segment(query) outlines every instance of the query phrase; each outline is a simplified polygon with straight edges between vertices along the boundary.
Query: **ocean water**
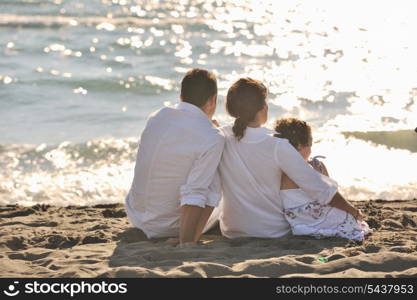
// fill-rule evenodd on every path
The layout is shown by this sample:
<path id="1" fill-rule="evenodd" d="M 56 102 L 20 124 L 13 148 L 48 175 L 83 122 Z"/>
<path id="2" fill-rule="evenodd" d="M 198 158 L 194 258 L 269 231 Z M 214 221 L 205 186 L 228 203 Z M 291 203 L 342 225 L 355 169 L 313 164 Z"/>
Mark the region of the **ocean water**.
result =
<path id="1" fill-rule="evenodd" d="M 341 191 L 348 199 L 412 199 L 417 197 L 417 135 L 413 131 L 417 124 L 417 41 L 413 38 L 417 24 L 412 1 L 352 1 L 200 0 L 76 0 L 0 0 L 0 204 L 29 204 L 44 203 L 60 205 L 122 202 L 131 184 L 137 143 L 149 113 L 165 105 L 178 102 L 179 83 L 185 72 L 194 66 L 214 70 L 219 82 L 219 103 L 216 118 L 222 125 L 231 122 L 224 109 L 224 96 L 232 82 L 242 76 L 250 76 L 264 82 L 269 87 L 270 124 L 277 118 L 291 116 L 302 118 L 312 124 L 314 139 L 313 154 L 324 155 L 331 176 L 338 181 Z"/>

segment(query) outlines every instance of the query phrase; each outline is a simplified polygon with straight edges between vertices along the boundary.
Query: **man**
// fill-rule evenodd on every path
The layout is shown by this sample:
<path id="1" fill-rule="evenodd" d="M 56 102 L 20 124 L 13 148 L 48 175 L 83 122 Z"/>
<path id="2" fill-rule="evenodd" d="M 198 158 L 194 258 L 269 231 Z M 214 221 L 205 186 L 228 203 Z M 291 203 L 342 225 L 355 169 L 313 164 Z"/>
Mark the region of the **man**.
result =
<path id="1" fill-rule="evenodd" d="M 131 223 L 145 233 L 148 238 L 165 237 L 179 237 L 180 245 L 194 244 L 198 241 L 205 225 L 214 207 L 218 205 L 220 198 L 220 185 L 218 179 L 215 175 L 222 153 L 224 145 L 224 137 L 211 121 L 216 108 L 217 96 L 217 82 L 214 74 L 206 70 L 200 69 L 191 69 L 184 77 L 181 84 L 181 102 L 175 107 L 165 107 L 151 115 L 141 136 L 138 149 L 133 183 L 125 202 L 127 215 Z"/>

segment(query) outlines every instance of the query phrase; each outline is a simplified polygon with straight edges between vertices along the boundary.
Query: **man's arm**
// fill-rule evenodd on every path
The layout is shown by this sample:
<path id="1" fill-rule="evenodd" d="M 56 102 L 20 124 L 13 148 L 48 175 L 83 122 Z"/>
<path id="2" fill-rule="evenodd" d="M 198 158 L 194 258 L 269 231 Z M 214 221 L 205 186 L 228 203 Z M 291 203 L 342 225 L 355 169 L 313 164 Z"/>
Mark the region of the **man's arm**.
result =
<path id="1" fill-rule="evenodd" d="M 211 201 L 209 201 L 210 189 L 209 188 L 213 181 L 220 160 L 224 145 L 224 138 L 220 139 L 196 160 L 194 162 L 186 183 L 180 188 L 181 204 L 180 237 L 180 244 L 191 243 L 197 242 L 196 238 L 199 238 L 206 222 L 211 213 L 212 207 L 210 210 Z"/>
<path id="2" fill-rule="evenodd" d="M 197 236 L 199 224 L 203 213 L 204 208 L 198 206 L 190 205 L 183 205 L 181 208 L 180 230 L 179 235 L 181 245 L 182 244 L 189 243 L 193 243 L 197 242 L 195 238 Z"/>
<path id="3" fill-rule="evenodd" d="M 182 241 L 188 241 L 193 240 L 190 242 L 182 242 L 181 244 L 182 246 L 195 245 L 200 238 L 203 230 L 214 208 L 215 207 L 207 206 L 202 208 L 195 206 L 187 205 L 181 206 L 181 222 L 185 222 L 180 227 L 179 239 L 173 238 L 169 239 L 167 242 L 175 245 Z M 198 226 L 194 226 L 195 222 Z M 191 230 L 185 230 L 189 228 Z"/>
<path id="4" fill-rule="evenodd" d="M 206 206 L 202 211 L 201 216 L 200 214 L 200 219 L 197 225 L 196 232 L 195 230 L 194 242 L 198 242 L 202 234 L 202 232 L 210 216 L 213 211 L 214 207 L 210 206 Z"/>
<path id="5" fill-rule="evenodd" d="M 217 169 L 214 176 L 212 181 L 209 187 L 209 192 L 207 198 L 206 206 L 203 211 L 201 215 L 197 230 L 196 232 L 195 241 L 199 240 L 215 207 L 218 206 L 222 196 L 221 191 L 221 184 L 220 175 L 218 169 Z"/>

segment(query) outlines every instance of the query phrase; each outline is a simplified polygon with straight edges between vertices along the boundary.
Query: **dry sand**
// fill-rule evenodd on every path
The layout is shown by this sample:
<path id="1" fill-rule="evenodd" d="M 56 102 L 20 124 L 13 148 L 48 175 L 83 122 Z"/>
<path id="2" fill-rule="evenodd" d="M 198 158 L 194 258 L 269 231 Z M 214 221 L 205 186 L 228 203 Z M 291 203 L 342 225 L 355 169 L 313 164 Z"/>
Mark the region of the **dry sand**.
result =
<path id="1" fill-rule="evenodd" d="M 137 230 L 132 228 L 126 217 L 123 205 L 99 205 L 92 207 L 59 207 L 39 205 L 31 207 L 23 207 L 12 205 L 0 206 L 0 277 L 7 277 L 413 277 L 417 276 L 417 200 L 407 201 L 377 201 L 357 202 L 359 207 L 365 212 L 367 221 L 375 233 L 362 243 L 358 243 L 336 238 L 318 240 L 303 236 L 278 239 L 266 239 L 246 238 L 231 240 L 221 237 L 216 229 L 203 237 L 201 245 L 190 248 L 182 249 L 166 243 L 165 240 L 148 240 Z M 327 258 L 327 262 L 318 260 L 319 256 Z"/>

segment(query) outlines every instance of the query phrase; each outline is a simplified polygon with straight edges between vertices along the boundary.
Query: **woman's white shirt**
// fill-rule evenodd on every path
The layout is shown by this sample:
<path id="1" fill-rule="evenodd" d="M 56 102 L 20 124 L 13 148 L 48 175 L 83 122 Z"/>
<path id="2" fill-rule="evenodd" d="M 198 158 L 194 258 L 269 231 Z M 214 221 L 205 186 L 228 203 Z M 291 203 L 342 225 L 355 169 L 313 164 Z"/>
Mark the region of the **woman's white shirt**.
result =
<path id="1" fill-rule="evenodd" d="M 280 188 L 282 172 L 286 174 L 315 201 L 329 203 L 337 191 L 337 183 L 330 178 L 319 173 L 312 168 L 286 139 L 277 138 L 273 136 L 274 132 L 264 127 L 254 128 L 248 127 L 243 138 L 239 142 L 235 137 L 232 130 L 232 126 L 226 126 L 222 128 L 225 137 L 225 146 L 219 168 L 220 176 L 222 184 L 223 198 L 220 209 L 220 223 L 222 232 L 227 238 L 246 237 L 257 237 L 274 238 L 283 236 L 291 232 L 290 227 L 283 214 L 283 205 L 280 196 Z"/>

